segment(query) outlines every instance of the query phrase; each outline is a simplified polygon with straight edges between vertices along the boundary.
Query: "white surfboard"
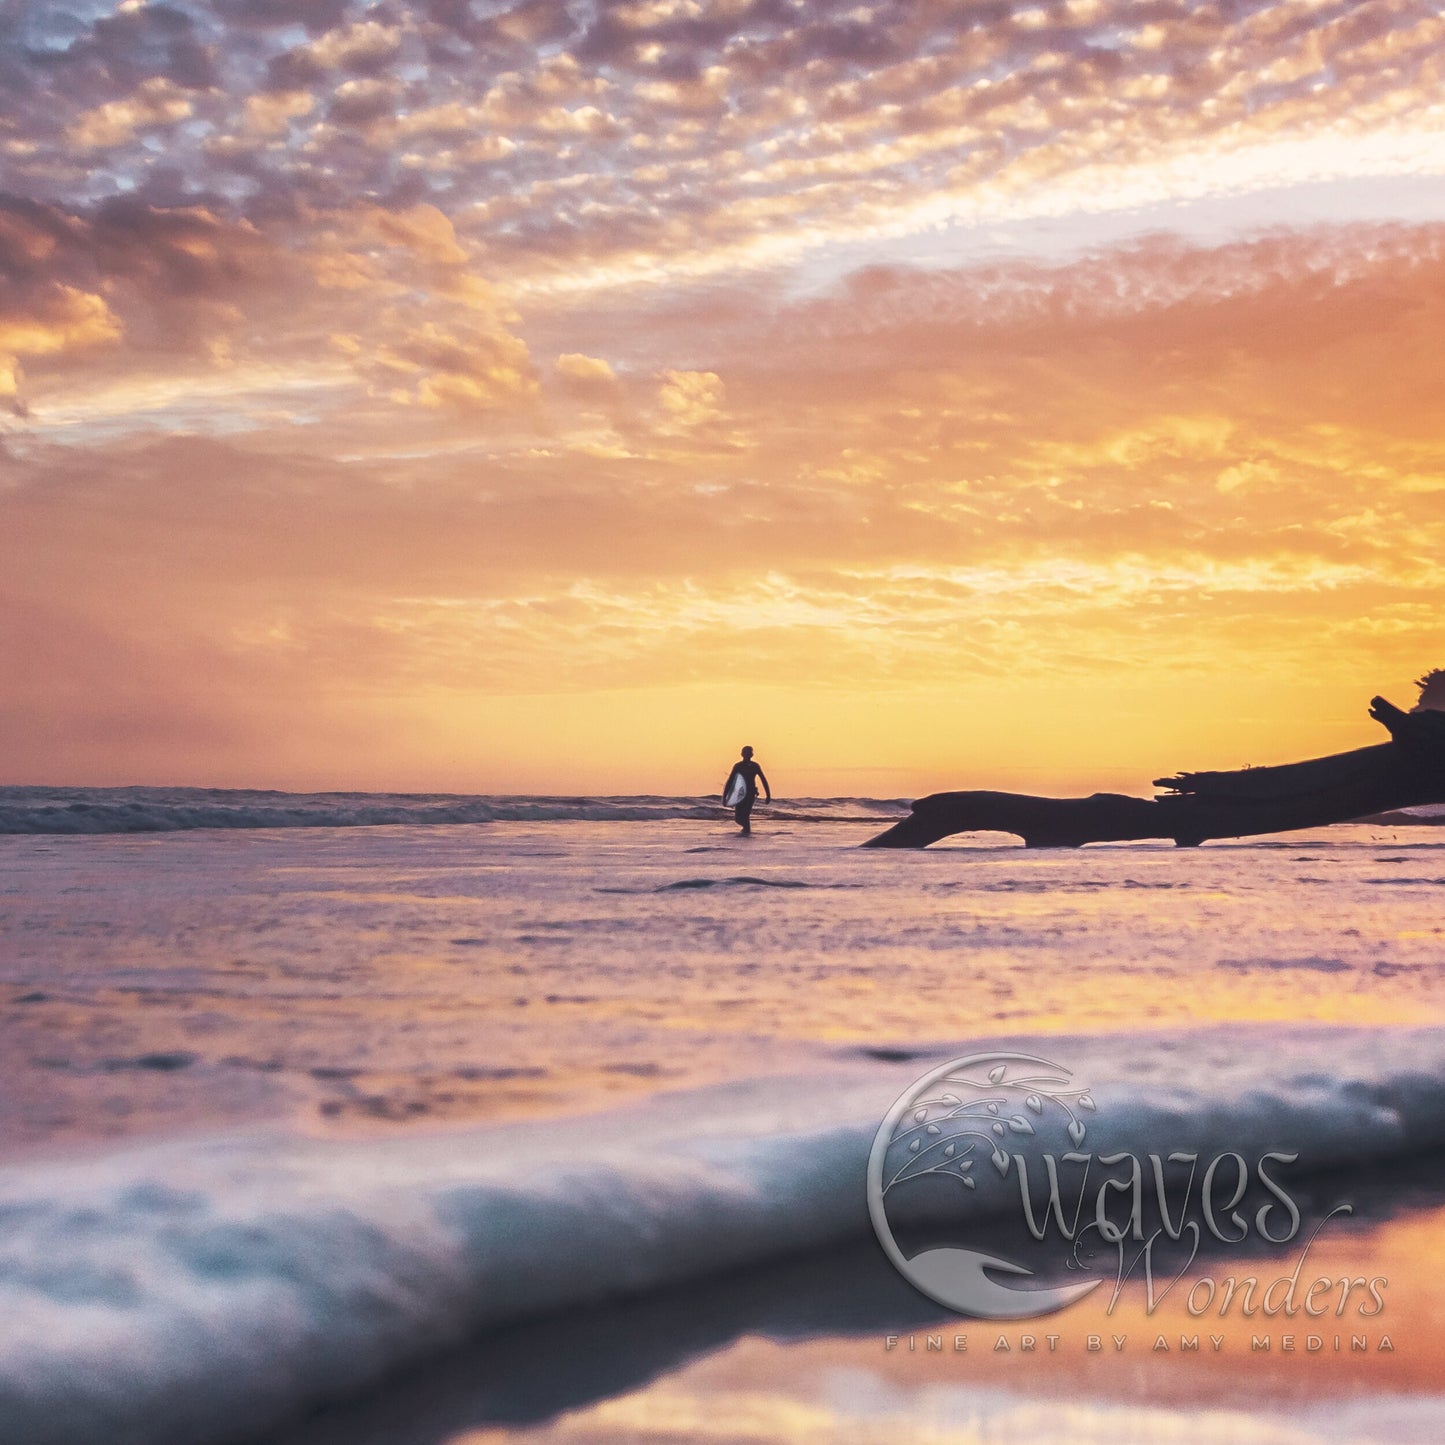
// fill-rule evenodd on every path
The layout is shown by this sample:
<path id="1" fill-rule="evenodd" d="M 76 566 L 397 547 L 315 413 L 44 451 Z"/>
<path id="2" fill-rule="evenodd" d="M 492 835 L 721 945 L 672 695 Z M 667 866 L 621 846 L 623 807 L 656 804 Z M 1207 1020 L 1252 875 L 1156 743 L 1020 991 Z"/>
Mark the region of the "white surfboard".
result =
<path id="1" fill-rule="evenodd" d="M 734 773 L 731 778 L 724 792 L 723 802 L 726 807 L 735 807 L 745 798 L 747 790 L 746 782 L 741 773 Z"/>

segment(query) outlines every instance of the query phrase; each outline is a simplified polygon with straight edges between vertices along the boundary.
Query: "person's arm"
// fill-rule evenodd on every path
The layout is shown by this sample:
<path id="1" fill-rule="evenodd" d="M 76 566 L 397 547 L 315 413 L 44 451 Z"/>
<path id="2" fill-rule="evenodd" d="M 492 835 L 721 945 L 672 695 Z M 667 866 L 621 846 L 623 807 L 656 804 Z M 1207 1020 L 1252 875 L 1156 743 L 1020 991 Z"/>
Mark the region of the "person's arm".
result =
<path id="1" fill-rule="evenodd" d="M 765 801 L 772 802 L 771 789 L 765 774 L 759 766 L 758 777 L 765 791 Z"/>

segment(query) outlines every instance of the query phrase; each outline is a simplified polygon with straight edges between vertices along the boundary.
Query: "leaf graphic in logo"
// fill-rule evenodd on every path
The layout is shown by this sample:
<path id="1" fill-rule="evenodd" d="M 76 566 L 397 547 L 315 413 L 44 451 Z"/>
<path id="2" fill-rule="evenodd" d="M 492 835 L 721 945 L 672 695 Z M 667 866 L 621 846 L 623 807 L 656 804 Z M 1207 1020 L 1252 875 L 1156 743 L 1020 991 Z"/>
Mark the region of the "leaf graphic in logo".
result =
<path id="1" fill-rule="evenodd" d="M 964 1315 L 980 1319 L 1029 1319 L 1063 1307 L 1104 1282 L 1098 1278 L 1058 1289 L 1018 1288 L 1007 1276 L 1028 1276 L 1033 1272 L 1023 1264 L 950 1246 L 905 1256 L 886 1213 L 900 1190 L 910 1193 L 919 1179 L 942 1175 L 977 1193 L 980 1180 L 994 1177 L 980 1163 L 986 1156 L 1008 1189 L 1015 1156 L 1024 1172 L 1030 1148 L 1079 1149 L 1067 1158 L 1083 1161 L 1087 1127 L 1082 1115 L 1099 1111 L 1094 1098 L 1069 1069 L 1032 1055 L 997 1052 L 957 1058 L 919 1079 L 897 1099 L 876 1133 L 868 1164 L 868 1206 L 874 1229 L 895 1267 L 928 1297 Z M 956 1201 L 967 1214 L 990 1203 L 991 1184 L 982 1202 Z M 1076 1247 L 1069 1269 L 1090 1270 Z M 898 1159 L 898 1144 L 905 1145 L 906 1159 Z M 1032 1141 L 1023 1149 L 1016 1141 Z"/>

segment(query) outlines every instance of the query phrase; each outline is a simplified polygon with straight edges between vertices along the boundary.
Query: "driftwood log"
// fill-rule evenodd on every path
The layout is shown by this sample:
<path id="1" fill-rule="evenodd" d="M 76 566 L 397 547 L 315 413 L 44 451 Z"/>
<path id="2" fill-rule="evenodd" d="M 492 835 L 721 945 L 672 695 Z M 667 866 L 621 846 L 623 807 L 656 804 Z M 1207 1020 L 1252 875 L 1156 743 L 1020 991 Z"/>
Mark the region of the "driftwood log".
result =
<path id="1" fill-rule="evenodd" d="M 1404 712 L 1379 696 L 1371 701 L 1370 715 L 1390 732 L 1390 742 L 1297 763 L 1227 772 L 1184 773 L 1154 782 L 1167 792 L 1151 800 L 1107 792 L 1079 798 L 1057 798 L 989 791 L 961 791 L 934 794 L 916 801 L 909 817 L 865 843 L 864 847 L 923 848 L 953 833 L 987 830 L 1018 834 L 1028 847 L 1075 847 L 1089 842 L 1171 839 L 1179 846 L 1196 846 L 1207 839 L 1258 835 L 1356 820 L 1393 809 L 1445 802 L 1445 711 Z"/>

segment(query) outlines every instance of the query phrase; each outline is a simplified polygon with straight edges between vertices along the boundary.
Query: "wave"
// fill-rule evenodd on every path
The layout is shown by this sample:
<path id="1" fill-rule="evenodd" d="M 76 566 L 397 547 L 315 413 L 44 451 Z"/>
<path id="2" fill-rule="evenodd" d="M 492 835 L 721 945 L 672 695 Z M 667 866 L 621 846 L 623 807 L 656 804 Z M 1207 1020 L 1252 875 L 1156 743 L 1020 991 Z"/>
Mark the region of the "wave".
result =
<path id="1" fill-rule="evenodd" d="M 690 878 L 678 880 L 652 888 L 638 889 L 619 887 L 600 887 L 595 891 L 607 894 L 632 894 L 663 893 L 737 887 L 751 888 L 755 887 L 799 890 L 818 889 L 832 890 L 853 888 L 859 885 L 840 883 L 818 883 L 780 878 L 764 878 L 745 875 L 720 878 Z M 688 852 L 704 851 L 695 849 Z"/>
<path id="2" fill-rule="evenodd" d="M 755 1080 L 659 1098 L 624 1112 L 421 1137 L 340 1141 L 271 1134 L 171 1140 L 91 1158 L 19 1163 L 0 1174 L 0 1437 L 42 1445 L 238 1445 L 324 1404 L 360 1394 L 403 1367 L 457 1346 L 472 1332 L 625 1297 L 863 1237 L 868 1229 L 863 1179 L 872 1138 L 890 1104 L 921 1070 L 911 1061 L 851 1065 L 823 1078 Z M 1098 1107 L 1090 1147 L 1244 1153 L 1289 1147 L 1318 1169 L 1427 1156 L 1445 1144 L 1445 1030 L 1281 1030 L 1259 1026 L 1150 1037 L 1118 1035 L 1030 1042 L 1089 1082 Z M 1005 1196 L 979 1188 L 978 1207 L 1003 1209 Z"/>
<path id="3" fill-rule="evenodd" d="M 1434 804 L 1403 809 L 1371 815 L 1358 821 L 1378 826 L 1445 826 L 1445 805 Z"/>
<path id="4" fill-rule="evenodd" d="M 741 875 L 727 878 L 693 878 L 678 880 L 660 886 L 652 891 L 661 892 L 708 889 L 716 887 L 770 887 L 788 889 L 804 889 L 815 886 L 800 880 L 778 879 L 767 879 Z"/>
<path id="5" fill-rule="evenodd" d="M 568 821 L 652 822 L 674 820 L 718 820 L 731 812 L 710 798 L 647 795 L 607 797 L 354 793 L 309 793 L 191 788 L 80 788 L 0 787 L 0 834 L 99 834 L 161 832 L 200 829 L 321 828 Z M 838 799 L 795 799 L 766 811 L 770 819 L 797 822 L 853 822 L 870 824 L 907 813 L 906 800 Z"/>

